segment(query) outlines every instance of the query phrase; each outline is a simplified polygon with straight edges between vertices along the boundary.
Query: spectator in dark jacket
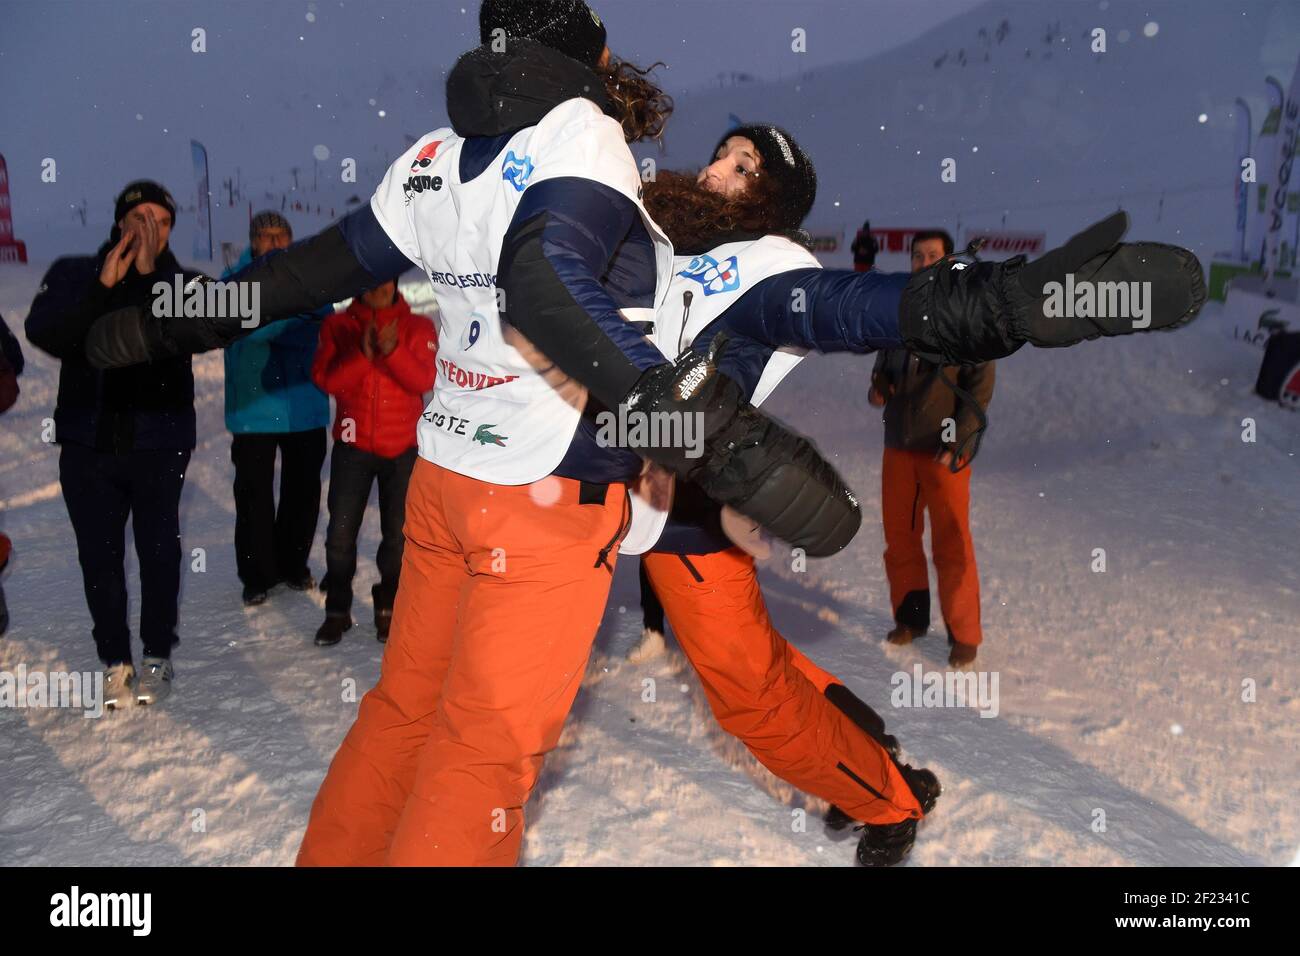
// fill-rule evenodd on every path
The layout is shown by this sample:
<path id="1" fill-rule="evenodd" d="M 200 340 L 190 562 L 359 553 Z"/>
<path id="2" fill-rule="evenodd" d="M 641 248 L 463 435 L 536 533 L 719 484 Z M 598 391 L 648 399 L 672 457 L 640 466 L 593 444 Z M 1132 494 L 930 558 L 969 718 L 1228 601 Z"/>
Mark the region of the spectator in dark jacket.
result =
<path id="1" fill-rule="evenodd" d="M 19 341 L 10 330 L 4 320 L 0 316 L 0 413 L 7 411 L 17 400 L 19 393 L 18 379 L 24 368 L 24 358 Z"/>
<path id="2" fill-rule="evenodd" d="M 891 643 L 905 644 L 929 631 L 930 599 L 927 561 L 923 544 L 924 512 L 930 512 L 932 548 L 939 586 L 940 603 L 950 642 L 950 665 L 960 667 L 973 663 L 981 637 L 978 575 L 969 523 L 970 461 L 982 422 L 971 400 L 983 411 L 991 400 L 995 381 L 994 363 L 956 367 L 941 367 L 922 360 L 899 348 L 879 351 L 872 376 L 871 404 L 884 407 L 885 446 L 882 470 L 882 519 L 886 541 L 885 562 L 896 626 L 887 637 Z M 944 231 L 925 231 L 916 233 L 912 245 L 912 269 L 919 272 L 953 251 L 953 239 Z M 960 398 L 955 388 L 967 393 L 969 399 Z"/>
<path id="3" fill-rule="evenodd" d="M 875 266 L 875 260 L 879 250 L 879 246 L 871 231 L 869 220 L 864 222 L 863 227 L 859 229 L 851 246 L 855 271 L 860 272 L 871 271 Z"/>
<path id="4" fill-rule="evenodd" d="M 351 626 L 352 585 L 357 559 L 357 539 L 372 485 L 377 481 L 382 538 L 376 557 L 381 579 L 372 592 L 377 639 L 387 640 L 404 548 L 403 527 L 407 486 L 417 453 L 416 426 L 424 406 L 423 394 L 432 388 L 436 375 L 437 335 L 430 319 L 413 313 L 391 280 L 353 300 L 348 309 L 325 320 L 312 375 L 318 385 L 337 399 L 328 505 L 330 516 L 326 539 L 327 575 L 326 620 L 315 635 L 318 646 L 336 645 Z"/>
<path id="5" fill-rule="evenodd" d="M 264 603 L 271 588 L 281 582 L 296 590 L 306 590 L 314 584 L 307 562 L 317 525 L 321 491 L 321 471 L 327 448 L 326 427 L 329 423 L 329 398 L 312 382 L 311 371 L 322 320 L 332 310 L 326 309 L 267 324 L 229 346 L 225 352 L 226 426 L 232 434 L 231 457 L 234 466 L 235 536 L 236 561 L 246 607 Z M 253 217 L 250 227 L 250 250 L 226 274 L 230 274 L 271 251 L 285 248 L 293 241 L 290 223 L 276 211 L 264 211 Z M 277 449 L 280 457 L 280 492 L 277 506 L 274 485 Z"/>
<path id="6" fill-rule="evenodd" d="M 193 376 L 189 357 L 170 358 L 135 367 L 101 371 L 88 364 L 83 351 L 87 331 L 100 313 L 124 306 L 153 306 L 155 282 L 173 284 L 178 273 L 187 281 L 198 274 L 182 269 L 167 244 L 176 211 L 172 196 L 156 182 L 140 181 L 129 184 L 116 201 L 113 234 L 94 256 L 63 257 L 50 265 L 24 326 L 30 342 L 61 361 L 55 420 L 61 486 L 73 527 L 98 653 L 106 668 L 105 705 L 112 708 L 160 701 L 170 692 L 180 584 L 179 499 L 195 439 Z M 125 573 L 125 523 L 131 517 L 141 583 L 140 635 L 143 645 L 143 667 L 137 679 L 131 652 Z"/>
<path id="7" fill-rule="evenodd" d="M 18 377 L 23 371 L 24 359 L 19 342 L 0 316 L 0 413 L 7 411 L 17 400 L 19 394 Z M 6 534 L 0 531 L 0 574 L 7 566 L 12 548 L 12 543 Z M 9 614 L 2 584 L 0 584 L 0 637 L 6 632 L 9 622 Z"/>

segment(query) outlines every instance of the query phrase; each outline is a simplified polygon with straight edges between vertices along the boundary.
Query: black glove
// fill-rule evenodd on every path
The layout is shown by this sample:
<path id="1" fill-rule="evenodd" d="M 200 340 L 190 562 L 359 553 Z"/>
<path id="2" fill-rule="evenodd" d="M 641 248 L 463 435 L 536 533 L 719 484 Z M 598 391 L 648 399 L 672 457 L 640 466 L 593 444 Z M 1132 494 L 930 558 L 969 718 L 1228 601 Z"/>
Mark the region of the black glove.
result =
<path id="1" fill-rule="evenodd" d="M 862 523 L 856 498 L 833 468 L 808 441 L 759 411 L 746 401 L 739 385 L 715 367 L 727 337 L 722 333 L 713 340 L 708 354 L 687 351 L 672 364 L 659 366 L 645 372 L 623 402 L 628 412 L 698 414 L 703 425 L 703 454 L 688 458 L 688 448 L 637 447 L 640 454 L 699 486 L 709 497 L 749 517 L 770 533 L 816 557 L 834 554 L 849 543 Z"/>
<path id="2" fill-rule="evenodd" d="M 1006 357 L 1027 342 L 1040 347 L 1065 347 L 1098 337 L 1174 328 L 1192 320 L 1205 302 L 1206 292 L 1201 266 L 1190 250 L 1157 243 L 1119 243 L 1128 225 L 1127 214 L 1118 211 L 1028 265 L 1022 255 L 999 263 L 946 258 L 914 275 L 904 293 L 900 308 L 900 332 L 908 350 L 938 365 L 974 364 Z M 1146 324 L 1137 324 L 1131 307 L 1127 314 L 1106 316 L 1053 314 L 1070 310 L 1063 307 L 1068 275 L 1073 283 L 1149 283 Z"/>
<path id="3" fill-rule="evenodd" d="M 173 356 L 194 354 L 224 347 L 269 322 L 312 311 L 353 296 L 395 276 L 410 264 L 400 253 L 377 250 L 378 276 L 362 265 L 344 233 L 344 226 L 356 219 L 364 230 L 366 217 L 374 217 L 367 205 L 312 237 L 302 240 L 288 249 L 269 253 L 226 280 L 258 287 L 259 316 L 245 317 L 219 307 L 218 313 L 160 318 L 143 308 L 121 309 L 98 318 L 86 340 L 86 358 L 99 369 L 125 366 Z M 402 260 L 401 269 L 392 263 L 392 256 Z M 192 281 L 213 282 L 209 277 L 202 276 Z M 213 296 L 218 301 L 227 302 L 226 296 Z M 259 321 L 247 324 L 250 317 Z"/>
<path id="4" fill-rule="evenodd" d="M 166 354 L 161 335 L 161 322 L 146 307 L 128 306 L 105 314 L 92 325 L 85 342 L 84 350 L 88 362 L 96 368 L 107 369 L 133 365 L 151 361 Z"/>
<path id="5" fill-rule="evenodd" d="M 162 358 L 195 354 L 224 347 L 251 330 L 240 327 L 238 317 L 233 320 L 202 316 L 158 317 L 146 306 L 129 306 L 104 314 L 92 325 L 85 342 L 85 355 L 92 366 L 103 369 L 134 365 Z M 213 282 L 209 277 L 200 277 L 190 282 Z"/>

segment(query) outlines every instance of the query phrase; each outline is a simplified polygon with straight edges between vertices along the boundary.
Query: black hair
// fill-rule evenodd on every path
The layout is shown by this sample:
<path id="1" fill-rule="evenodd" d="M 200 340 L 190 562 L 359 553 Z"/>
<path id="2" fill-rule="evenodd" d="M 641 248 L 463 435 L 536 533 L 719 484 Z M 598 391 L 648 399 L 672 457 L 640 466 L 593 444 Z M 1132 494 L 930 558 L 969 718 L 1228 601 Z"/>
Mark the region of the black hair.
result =
<path id="1" fill-rule="evenodd" d="M 940 229 L 936 230 L 924 230 L 916 232 L 912 238 L 909 253 L 914 252 L 917 242 L 937 239 L 941 241 L 944 255 L 951 255 L 955 247 L 954 238 L 945 230 Z"/>

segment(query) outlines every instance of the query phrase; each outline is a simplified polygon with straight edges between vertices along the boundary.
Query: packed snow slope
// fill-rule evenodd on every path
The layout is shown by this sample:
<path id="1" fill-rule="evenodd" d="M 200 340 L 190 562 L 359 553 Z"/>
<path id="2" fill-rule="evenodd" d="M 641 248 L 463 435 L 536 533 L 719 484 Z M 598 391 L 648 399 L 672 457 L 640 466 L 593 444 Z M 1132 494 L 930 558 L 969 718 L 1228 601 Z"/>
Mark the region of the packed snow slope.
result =
<path id="1" fill-rule="evenodd" d="M 802 364 L 770 402 L 772 410 L 814 436 L 861 495 L 864 527 L 848 551 L 797 572 L 786 557 L 762 569 L 770 610 L 783 633 L 884 713 L 911 760 L 934 768 L 947 790 L 922 830 L 910 864 L 1280 864 L 1292 860 L 1300 843 L 1296 790 L 1300 749 L 1300 576 L 1294 559 L 1300 512 L 1296 493 L 1300 419 L 1250 394 L 1260 351 L 1237 342 L 1213 310 L 1180 332 L 1093 343 L 1068 351 L 1023 351 L 1000 365 L 988 439 L 974 470 L 972 520 L 982 581 L 986 640 L 978 663 L 999 681 L 998 713 L 890 706 L 894 675 L 943 669 L 942 631 L 901 650 L 881 642 L 889 622 L 878 516 L 881 427 L 865 397 L 870 358 L 812 358 Z M 287 864 L 292 862 L 315 791 L 357 708 L 345 690 L 373 686 L 382 656 L 362 601 L 357 627 L 334 649 L 317 649 L 310 640 L 323 615 L 322 596 L 277 590 L 264 607 L 243 609 L 233 562 L 230 440 L 222 425 L 222 358 L 196 358 L 199 440 L 182 499 L 183 548 L 207 550 L 206 572 L 184 574 L 176 691 L 163 706 L 86 719 L 71 709 L 0 709 L 0 864 Z M 818 819 L 823 806 L 772 777 L 713 723 L 696 679 L 677 650 L 640 665 L 625 659 L 640 630 L 634 561 L 623 561 L 575 710 L 529 807 L 525 864 L 850 865 L 853 843 L 830 841 Z M 57 485 L 57 450 L 40 437 L 54 402 L 58 365 L 30 347 L 22 397 L 0 428 L 0 523 L 16 544 L 5 582 L 14 624 L 0 643 L 0 670 L 85 670 L 97 667 L 70 529 Z M 39 267 L 0 270 L 0 312 L 18 326 L 39 280 Z M 372 513 L 363 532 L 358 595 L 369 595 L 378 530 Z M 1254 419 L 1257 441 L 1241 440 L 1245 418 Z M 1093 571 L 1097 548 L 1105 549 L 1106 572 Z M 312 567 L 323 570 L 319 534 Z"/>

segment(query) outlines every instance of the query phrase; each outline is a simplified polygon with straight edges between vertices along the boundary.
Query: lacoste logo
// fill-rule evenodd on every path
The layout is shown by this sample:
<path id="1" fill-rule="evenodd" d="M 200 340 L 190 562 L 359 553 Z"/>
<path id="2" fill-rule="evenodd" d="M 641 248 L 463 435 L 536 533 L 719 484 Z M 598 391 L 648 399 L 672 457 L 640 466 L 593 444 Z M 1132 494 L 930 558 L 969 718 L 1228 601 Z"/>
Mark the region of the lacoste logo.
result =
<path id="1" fill-rule="evenodd" d="M 494 434 L 489 430 L 496 425 L 484 424 L 477 427 L 476 433 L 472 436 L 472 440 L 484 445 L 493 444 L 504 447 L 507 437 Z"/>

